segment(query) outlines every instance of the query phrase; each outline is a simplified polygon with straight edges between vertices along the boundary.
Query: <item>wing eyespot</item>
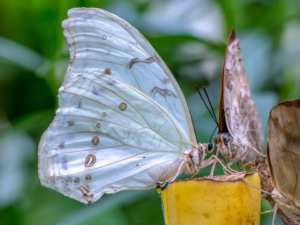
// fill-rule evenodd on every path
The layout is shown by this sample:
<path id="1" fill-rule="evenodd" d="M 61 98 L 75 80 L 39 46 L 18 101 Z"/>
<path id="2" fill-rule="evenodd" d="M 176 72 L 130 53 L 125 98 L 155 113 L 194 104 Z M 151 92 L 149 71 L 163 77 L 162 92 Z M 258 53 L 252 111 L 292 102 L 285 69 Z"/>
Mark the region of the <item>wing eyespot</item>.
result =
<path id="1" fill-rule="evenodd" d="M 74 181 L 74 183 L 79 183 L 80 179 L 79 181 L 79 178 L 76 178 Z"/>
<path id="2" fill-rule="evenodd" d="M 106 34 L 105 36 L 104 34 L 102 37 L 103 40 L 106 40 L 107 38 Z"/>
<path id="3" fill-rule="evenodd" d="M 127 107 L 126 103 L 122 103 L 119 105 L 119 109 L 123 111 L 127 109 Z"/>
<path id="4" fill-rule="evenodd" d="M 95 145 L 99 144 L 100 141 L 98 137 L 96 136 L 93 137 L 91 142 L 93 142 L 91 143 Z"/>
<path id="5" fill-rule="evenodd" d="M 98 128 L 100 128 L 101 124 L 100 126 L 100 123 L 97 123 L 96 126 Z"/>
<path id="6" fill-rule="evenodd" d="M 104 113 L 103 111 L 102 116 L 105 117 L 106 115 L 105 111 Z"/>
<path id="7" fill-rule="evenodd" d="M 107 75 L 111 75 L 111 69 L 107 68 L 104 70 L 104 74 Z"/>
<path id="8" fill-rule="evenodd" d="M 96 157 L 95 156 L 91 154 L 92 155 L 88 155 L 85 162 L 85 167 L 90 167 L 94 165 L 96 161 Z"/>
<path id="9" fill-rule="evenodd" d="M 107 51 L 107 54 L 110 55 L 112 53 L 109 51 Z"/>
<path id="10" fill-rule="evenodd" d="M 91 176 L 90 175 L 86 175 L 85 178 L 85 180 L 91 180 Z"/>

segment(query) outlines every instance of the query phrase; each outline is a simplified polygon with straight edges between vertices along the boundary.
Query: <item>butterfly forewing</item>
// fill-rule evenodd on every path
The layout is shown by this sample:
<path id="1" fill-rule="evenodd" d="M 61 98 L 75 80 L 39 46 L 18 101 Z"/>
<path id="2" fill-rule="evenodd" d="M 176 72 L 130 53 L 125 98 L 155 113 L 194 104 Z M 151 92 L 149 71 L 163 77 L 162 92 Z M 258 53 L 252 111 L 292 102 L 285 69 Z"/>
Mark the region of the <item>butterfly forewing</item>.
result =
<path id="1" fill-rule="evenodd" d="M 69 43 L 71 61 L 62 86 L 59 90 L 59 108 L 53 121 L 41 139 L 39 146 L 39 176 L 42 184 L 85 203 L 93 203 L 105 193 L 113 193 L 123 190 L 153 188 L 157 180 L 166 180 L 174 176 L 183 160 L 183 154 L 189 152 L 191 147 L 197 144 L 188 107 L 183 95 L 174 78 L 164 63 L 144 37 L 134 28 L 123 20 L 114 15 L 99 9 L 73 9 L 69 11 L 69 18 L 63 22 L 64 34 Z"/>
<path id="2" fill-rule="evenodd" d="M 168 111 L 179 123 L 188 135 L 191 140 L 196 143 L 196 136 L 191 121 L 191 117 L 188 106 L 180 88 L 168 68 L 153 48 L 140 32 L 120 18 L 106 11 L 98 9 L 77 8 L 68 11 L 69 19 L 63 22 L 64 34 L 70 45 L 70 53 L 72 69 L 72 74 L 84 72 L 89 73 L 89 77 L 93 79 L 93 72 L 99 72 L 108 74 L 118 80 L 144 93 Z"/>
<path id="3" fill-rule="evenodd" d="M 285 202 L 280 202 L 283 203 L 282 209 L 287 209 L 289 215 L 296 214 L 299 221 L 300 205 L 300 183 L 299 179 L 300 167 L 300 100 L 296 100 L 292 101 L 288 101 L 280 103 L 271 110 L 268 123 L 268 132 L 267 153 L 273 187 L 283 196 L 284 196 Z M 296 205 L 296 208 L 292 207 Z"/>
<path id="4" fill-rule="evenodd" d="M 239 40 L 234 29 L 231 32 L 227 45 L 222 78 L 222 84 L 220 98 L 220 111 L 219 115 L 220 125 L 220 132 L 224 132 L 228 131 L 233 138 L 240 140 L 243 146 L 251 146 L 262 152 L 263 138 L 262 124 L 256 105 L 252 99 L 248 81 L 245 72 L 242 58 L 242 54 Z M 252 161 L 258 154 L 251 150 L 250 151 L 244 160 Z M 225 118 L 223 116 L 225 112 Z"/>

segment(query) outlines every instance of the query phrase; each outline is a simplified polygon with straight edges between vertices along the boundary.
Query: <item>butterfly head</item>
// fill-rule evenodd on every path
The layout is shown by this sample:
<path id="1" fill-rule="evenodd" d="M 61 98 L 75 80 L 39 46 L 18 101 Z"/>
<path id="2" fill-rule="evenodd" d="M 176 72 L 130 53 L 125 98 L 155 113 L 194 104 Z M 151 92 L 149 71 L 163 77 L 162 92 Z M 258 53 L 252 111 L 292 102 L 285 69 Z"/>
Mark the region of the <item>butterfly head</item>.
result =
<path id="1" fill-rule="evenodd" d="M 227 145 L 227 144 L 230 140 L 230 136 L 229 133 L 225 132 L 223 133 L 221 133 L 217 135 L 214 137 L 214 141 L 213 142 L 217 144 L 220 143 Z"/>

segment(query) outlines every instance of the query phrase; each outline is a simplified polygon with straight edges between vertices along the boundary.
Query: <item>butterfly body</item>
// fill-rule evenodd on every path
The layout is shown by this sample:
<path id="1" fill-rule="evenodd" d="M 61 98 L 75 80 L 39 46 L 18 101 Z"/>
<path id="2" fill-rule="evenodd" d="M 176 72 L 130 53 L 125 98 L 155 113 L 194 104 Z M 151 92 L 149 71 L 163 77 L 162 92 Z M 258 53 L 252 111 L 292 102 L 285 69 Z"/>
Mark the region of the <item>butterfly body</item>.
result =
<path id="1" fill-rule="evenodd" d="M 139 31 L 120 18 L 104 10 L 89 8 L 70 9 L 68 13 L 69 18 L 63 22 L 63 31 L 69 45 L 70 61 L 63 83 L 59 91 L 59 106 L 54 119 L 43 135 L 39 144 L 39 177 L 42 184 L 72 198 L 87 204 L 95 202 L 105 193 L 109 194 L 124 190 L 140 190 L 154 188 L 157 181 L 171 180 L 183 170 L 190 174 L 194 172 L 194 167 L 199 169 L 205 156 L 206 145 L 198 144 L 188 106 L 182 92 L 170 71 L 152 47 Z"/>
<path id="2" fill-rule="evenodd" d="M 199 171 L 200 167 L 201 169 L 202 164 L 204 161 L 208 147 L 207 149 L 207 145 L 199 143 L 189 154 L 190 157 L 194 166 L 196 171 Z M 192 170 L 190 170 L 190 174 L 192 174 Z M 190 167 L 191 169 L 191 166 Z"/>
<path id="3" fill-rule="evenodd" d="M 221 86 L 219 110 L 219 136 L 217 140 L 221 143 L 221 153 L 229 160 L 233 162 L 244 161 L 251 161 L 259 159 L 259 154 L 252 150 L 254 147 L 257 151 L 262 152 L 263 138 L 262 124 L 255 104 L 252 99 L 248 81 L 246 77 L 242 57 L 241 49 L 239 40 L 234 29 L 233 28 L 228 40 L 224 63 Z"/>

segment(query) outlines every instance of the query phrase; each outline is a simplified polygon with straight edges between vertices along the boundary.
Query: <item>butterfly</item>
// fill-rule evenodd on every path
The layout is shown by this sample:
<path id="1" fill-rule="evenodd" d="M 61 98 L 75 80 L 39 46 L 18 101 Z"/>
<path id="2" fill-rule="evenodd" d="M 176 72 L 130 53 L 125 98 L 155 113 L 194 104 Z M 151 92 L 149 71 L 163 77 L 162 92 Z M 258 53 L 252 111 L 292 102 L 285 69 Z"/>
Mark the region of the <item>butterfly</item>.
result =
<path id="1" fill-rule="evenodd" d="M 219 128 L 218 135 L 214 138 L 214 142 L 220 144 L 220 151 L 227 159 L 232 161 L 227 165 L 232 165 L 234 162 L 259 160 L 259 153 L 262 153 L 263 149 L 263 137 L 262 124 L 256 105 L 252 99 L 248 81 L 246 77 L 242 57 L 240 43 L 234 28 L 232 28 L 227 44 L 224 62 L 222 77 L 219 105 Z"/>
<path id="2" fill-rule="evenodd" d="M 281 209 L 277 207 L 275 200 L 272 198 L 272 194 L 271 193 L 274 189 L 271 182 L 271 177 L 270 170 L 268 164 L 267 158 L 265 158 L 265 160 L 261 162 L 254 166 L 254 171 L 258 172 L 259 176 L 260 176 L 261 188 L 260 190 L 263 192 L 262 197 L 266 199 L 270 204 L 273 209 L 270 211 L 266 211 L 261 214 L 263 214 L 276 211 L 274 214 L 273 219 L 273 225 L 275 224 L 275 215 L 278 215 L 285 225 L 299 225 L 300 223 L 286 215 Z"/>
<path id="3" fill-rule="evenodd" d="M 76 8 L 68 11 L 68 19 L 63 22 L 63 33 L 69 44 L 70 56 L 70 62 L 62 85 L 59 90 L 59 106 L 54 119 L 43 135 L 39 144 L 39 158 L 38 171 L 41 184 L 63 194 L 87 204 L 95 202 L 105 193 L 109 194 L 124 190 L 131 190 L 155 188 L 156 182 L 173 179 L 184 170 L 187 174 L 191 174 L 203 165 L 206 152 L 213 150 L 213 143 L 202 144 L 197 141 L 189 108 L 182 92 L 171 72 L 143 35 L 133 27 L 122 19 L 104 10 L 91 8 Z"/>
<path id="4" fill-rule="evenodd" d="M 273 189 L 272 194 L 268 200 L 279 209 L 286 215 L 284 219 L 290 223 L 286 224 L 300 224 L 300 187 L 299 183 L 300 169 L 300 99 L 282 102 L 271 109 L 268 122 L 267 156 L 267 157 Z"/>

